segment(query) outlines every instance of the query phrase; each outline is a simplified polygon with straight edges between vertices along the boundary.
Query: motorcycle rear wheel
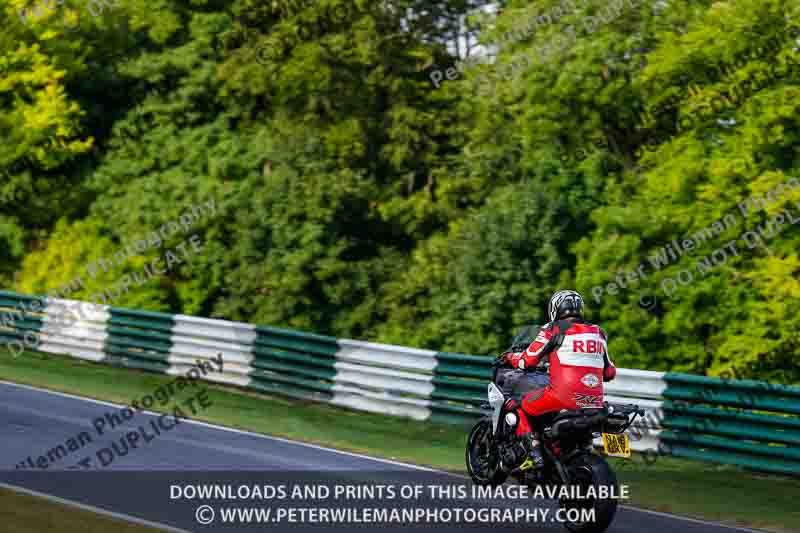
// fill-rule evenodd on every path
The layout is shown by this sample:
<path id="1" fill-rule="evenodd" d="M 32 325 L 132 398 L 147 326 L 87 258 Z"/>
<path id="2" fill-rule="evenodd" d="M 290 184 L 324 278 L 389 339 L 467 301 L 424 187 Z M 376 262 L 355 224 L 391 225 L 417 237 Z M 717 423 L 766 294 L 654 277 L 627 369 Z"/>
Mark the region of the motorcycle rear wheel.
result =
<path id="1" fill-rule="evenodd" d="M 467 439 L 466 452 L 466 463 L 468 472 L 475 485 L 489 485 L 494 486 L 501 485 L 507 479 L 507 473 L 500 468 L 499 452 L 494 439 L 494 433 L 491 420 L 484 419 L 474 425 Z"/>
<path id="2" fill-rule="evenodd" d="M 580 487 L 580 493 L 586 495 L 589 487 L 593 485 L 595 494 L 600 494 L 600 486 L 605 486 L 615 494 L 619 494 L 619 488 L 615 474 L 603 457 L 590 453 L 578 457 L 567 465 L 567 470 L 573 484 Z M 568 509 L 594 509 L 594 520 L 583 522 L 566 522 L 562 524 L 572 533 L 602 533 L 609 527 L 616 513 L 618 502 L 616 498 L 596 499 L 564 500 L 560 501 L 560 507 Z"/>

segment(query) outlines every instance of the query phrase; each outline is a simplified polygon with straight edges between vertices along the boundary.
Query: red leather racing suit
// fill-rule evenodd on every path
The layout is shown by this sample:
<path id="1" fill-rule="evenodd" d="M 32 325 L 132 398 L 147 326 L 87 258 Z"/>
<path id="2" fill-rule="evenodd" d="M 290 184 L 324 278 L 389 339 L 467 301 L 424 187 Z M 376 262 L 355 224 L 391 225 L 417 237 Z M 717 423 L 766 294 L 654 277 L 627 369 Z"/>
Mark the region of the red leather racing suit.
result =
<path id="1" fill-rule="evenodd" d="M 521 408 L 527 415 L 536 416 L 563 409 L 571 410 L 583 407 L 603 407 L 603 382 L 613 380 L 616 374 L 616 369 L 608 356 L 607 337 L 600 327 L 578 320 L 572 321 L 562 320 L 543 326 L 536 338 L 524 352 L 509 354 L 508 361 L 516 368 L 531 370 L 541 363 L 543 357 L 549 357 L 550 371 L 550 385 L 528 393 L 522 397 Z M 526 417 L 519 413 L 518 435 L 529 433 L 530 427 Z M 563 340 L 557 348 L 553 349 L 551 339 L 556 338 L 553 342 L 557 342 L 559 332 L 563 334 Z M 546 351 L 549 342 L 551 346 Z"/>

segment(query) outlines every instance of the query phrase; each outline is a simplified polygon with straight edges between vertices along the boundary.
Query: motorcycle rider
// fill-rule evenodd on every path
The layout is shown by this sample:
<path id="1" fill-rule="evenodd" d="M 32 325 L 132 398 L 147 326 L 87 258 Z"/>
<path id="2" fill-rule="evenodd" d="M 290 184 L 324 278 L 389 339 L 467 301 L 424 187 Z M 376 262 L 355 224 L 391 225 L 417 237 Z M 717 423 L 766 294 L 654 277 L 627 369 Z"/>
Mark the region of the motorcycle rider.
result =
<path id="1" fill-rule="evenodd" d="M 537 378 L 525 380 L 524 385 L 528 390 L 520 395 L 522 400 L 518 406 L 516 399 L 509 399 L 507 405 L 517 416 L 506 416 L 507 423 L 516 424 L 516 436 L 521 442 L 533 467 L 539 469 L 543 464 L 540 440 L 528 421 L 527 415 L 534 417 L 563 409 L 570 410 L 586 407 L 603 407 L 603 382 L 614 380 L 616 369 L 608 355 L 606 334 L 599 326 L 583 321 L 583 300 L 580 294 L 573 290 L 558 290 L 549 300 L 547 310 L 550 322 L 539 329 L 538 335 L 523 352 L 506 352 L 502 355 L 507 365 L 526 372 L 542 369 L 549 365 L 549 376 L 540 374 Z M 512 387 L 516 388 L 522 380 L 518 380 Z"/>

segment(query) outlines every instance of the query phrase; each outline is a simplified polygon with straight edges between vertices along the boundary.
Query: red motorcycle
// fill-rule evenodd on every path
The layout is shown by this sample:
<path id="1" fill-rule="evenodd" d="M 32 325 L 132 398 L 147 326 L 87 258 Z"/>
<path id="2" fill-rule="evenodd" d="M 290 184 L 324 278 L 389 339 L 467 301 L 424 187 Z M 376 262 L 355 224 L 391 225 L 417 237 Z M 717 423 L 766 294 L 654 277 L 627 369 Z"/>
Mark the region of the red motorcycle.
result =
<path id="1" fill-rule="evenodd" d="M 630 443 L 626 431 L 638 416 L 644 416 L 644 410 L 633 404 L 614 406 L 605 401 L 603 406 L 551 413 L 538 417 L 530 417 L 529 422 L 542 436 L 544 467 L 534 471 L 529 459 L 516 467 L 516 458 L 520 456 L 520 443 L 513 428 L 506 423 L 506 397 L 493 381 L 488 387 L 488 402 L 480 406 L 487 411 L 485 416 L 474 425 L 467 440 L 466 453 L 467 469 L 474 483 L 481 485 L 501 485 L 509 477 L 535 491 L 536 486 L 549 487 L 548 494 L 560 494 L 559 506 L 564 509 L 565 527 L 575 533 L 601 533 L 609 527 L 617 510 L 619 488 L 615 474 L 603 456 L 596 452 L 593 445 L 594 438 L 602 435 L 607 455 L 630 456 Z M 503 365 L 499 357 L 494 365 L 496 369 Z"/>

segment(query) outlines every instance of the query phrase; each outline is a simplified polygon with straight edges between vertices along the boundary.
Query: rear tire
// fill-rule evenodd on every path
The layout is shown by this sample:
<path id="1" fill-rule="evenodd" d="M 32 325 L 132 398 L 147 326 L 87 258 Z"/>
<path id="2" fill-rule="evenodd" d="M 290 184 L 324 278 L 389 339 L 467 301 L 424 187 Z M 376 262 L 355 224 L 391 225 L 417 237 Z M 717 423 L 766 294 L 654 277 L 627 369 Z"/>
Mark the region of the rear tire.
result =
<path id="1" fill-rule="evenodd" d="M 615 495 L 619 495 L 619 488 L 615 474 L 603 457 L 590 453 L 578 457 L 566 466 L 573 485 L 579 486 L 581 495 L 586 495 L 589 487 L 593 485 L 595 494 L 600 494 L 600 487 L 605 487 Z M 618 502 L 617 498 L 597 499 L 560 500 L 560 507 L 567 509 L 594 509 L 594 520 L 585 522 L 565 522 L 564 526 L 573 533 L 602 533 L 609 527 L 616 513 Z M 566 518 L 570 518 L 568 510 Z"/>
<path id="2" fill-rule="evenodd" d="M 467 439 L 466 452 L 466 461 L 467 469 L 471 478 L 476 485 L 489 485 L 494 486 L 501 485 L 507 479 L 507 474 L 500 467 L 499 451 L 494 440 L 494 433 L 491 420 L 484 419 L 474 425 Z"/>

